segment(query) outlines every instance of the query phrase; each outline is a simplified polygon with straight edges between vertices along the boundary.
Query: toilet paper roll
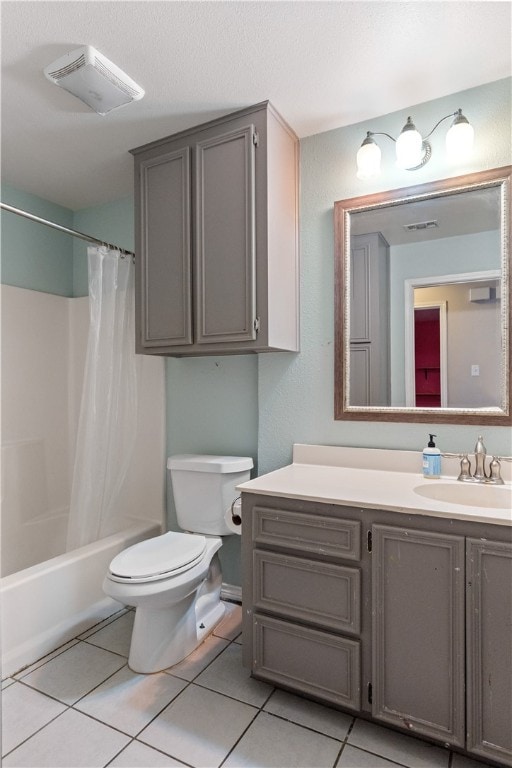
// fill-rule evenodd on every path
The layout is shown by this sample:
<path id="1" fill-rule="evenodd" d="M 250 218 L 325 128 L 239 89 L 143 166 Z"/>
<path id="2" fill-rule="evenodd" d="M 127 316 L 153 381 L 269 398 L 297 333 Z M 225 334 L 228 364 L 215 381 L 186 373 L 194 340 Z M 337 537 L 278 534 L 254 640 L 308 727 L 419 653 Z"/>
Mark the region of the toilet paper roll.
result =
<path id="1" fill-rule="evenodd" d="M 227 527 L 230 532 L 236 534 L 241 535 L 241 498 L 239 497 L 234 500 L 231 506 L 225 511 L 224 520 Z"/>

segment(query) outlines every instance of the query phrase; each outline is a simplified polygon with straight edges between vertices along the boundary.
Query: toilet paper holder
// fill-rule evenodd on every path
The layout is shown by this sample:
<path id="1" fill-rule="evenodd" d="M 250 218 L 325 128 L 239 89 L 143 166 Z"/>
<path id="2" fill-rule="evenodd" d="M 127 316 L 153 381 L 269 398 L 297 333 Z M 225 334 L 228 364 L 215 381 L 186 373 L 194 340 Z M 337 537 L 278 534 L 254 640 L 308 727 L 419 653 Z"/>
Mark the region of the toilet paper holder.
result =
<path id="1" fill-rule="evenodd" d="M 237 526 L 241 525 L 242 521 L 241 516 L 238 512 L 235 511 L 235 504 L 239 510 L 242 504 L 237 504 L 237 502 L 241 502 L 241 496 L 237 496 L 233 501 L 231 505 L 231 515 L 233 524 Z"/>

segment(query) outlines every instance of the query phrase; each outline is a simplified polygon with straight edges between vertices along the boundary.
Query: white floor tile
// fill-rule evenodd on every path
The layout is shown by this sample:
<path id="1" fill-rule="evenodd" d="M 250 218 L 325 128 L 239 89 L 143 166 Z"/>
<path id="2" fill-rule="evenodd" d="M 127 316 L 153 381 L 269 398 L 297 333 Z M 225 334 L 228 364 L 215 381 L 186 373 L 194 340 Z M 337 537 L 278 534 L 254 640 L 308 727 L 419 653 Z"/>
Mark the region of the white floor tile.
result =
<path id="1" fill-rule="evenodd" d="M 24 668 L 13 675 L 16 679 L 22 679 L 32 672 L 32 671 L 45 664 L 50 660 L 60 655 L 73 646 L 77 644 L 78 640 L 73 639 L 46 655 L 27 667 Z"/>
<path id="2" fill-rule="evenodd" d="M 194 680 L 197 684 L 255 706 L 259 707 L 263 705 L 273 689 L 271 685 L 251 678 L 249 670 L 242 666 L 242 647 L 233 643 L 226 648 L 219 657 L 212 662 L 208 668 Z"/>
<path id="3" fill-rule="evenodd" d="M 228 602 L 224 603 L 226 611 L 224 617 L 215 629 L 213 634 L 228 640 L 234 640 L 240 633 L 242 629 L 242 609 L 241 605 Z"/>
<path id="4" fill-rule="evenodd" d="M 137 741 L 133 741 L 109 764 L 109 768 L 171 768 L 184 766 L 184 764 L 148 746 Z"/>
<path id="5" fill-rule="evenodd" d="M 396 763 L 389 761 L 385 759 L 351 746 L 347 744 L 344 748 L 341 756 L 335 768 L 398 768 Z"/>
<path id="6" fill-rule="evenodd" d="M 128 611 L 96 631 L 87 635 L 87 642 L 102 648 L 124 656 L 128 659 L 135 612 L 133 611 Z"/>
<path id="7" fill-rule="evenodd" d="M 191 681 L 199 674 L 229 645 L 229 641 L 222 638 L 210 635 L 199 647 L 181 662 L 164 671 L 185 680 Z"/>
<path id="8" fill-rule="evenodd" d="M 104 619 L 100 621 L 77 636 L 77 639 L 86 639 L 93 634 L 97 632 L 119 618 L 132 609 L 126 607 L 122 607 L 119 603 L 120 606 L 118 610 L 112 613 Z"/>
<path id="9" fill-rule="evenodd" d="M 75 708 L 107 724 L 133 736 L 137 734 L 184 689 L 186 682 L 162 673 L 143 675 L 132 672 L 128 667 L 124 667 L 76 704 Z"/>
<path id="10" fill-rule="evenodd" d="M 130 738 L 76 711 L 69 709 L 18 747 L 3 760 L 3 768 L 19 767 L 36 768 L 102 768 L 126 745 Z"/>
<path id="11" fill-rule="evenodd" d="M 257 711 L 252 707 L 235 701 L 209 690 L 191 684 L 139 735 L 138 740 L 160 749 L 173 757 L 197 768 L 217 768 L 253 719 Z"/>
<path id="12" fill-rule="evenodd" d="M 304 726 L 341 741 L 345 739 L 352 722 L 354 718 L 336 710 L 280 690 L 276 690 L 264 707 L 265 711 Z"/>
<path id="13" fill-rule="evenodd" d="M 348 738 L 350 744 L 412 768 L 447 768 L 449 759 L 449 751 L 429 744 L 418 739 L 410 737 L 363 720 L 357 720 Z"/>
<path id="14" fill-rule="evenodd" d="M 2 692 L 2 755 L 6 754 L 12 750 L 60 714 L 65 711 L 66 706 L 18 682 L 16 682 Z"/>
<path id="15" fill-rule="evenodd" d="M 225 761 L 222 768 L 239 768 L 247 766 L 254 768 L 313 768 L 331 768 L 334 764 L 341 747 L 341 743 L 326 736 L 312 732 L 293 723 L 285 721 L 264 712 L 261 712 Z"/>
<path id="16" fill-rule="evenodd" d="M 72 704 L 90 691 L 127 663 L 123 657 L 84 642 L 79 642 L 68 650 L 38 668 L 23 678 L 23 682 L 67 704 Z"/>
<path id="17" fill-rule="evenodd" d="M 11 685 L 16 682 L 14 678 L 6 678 L 2 680 L 1 689 L 2 691 Z"/>

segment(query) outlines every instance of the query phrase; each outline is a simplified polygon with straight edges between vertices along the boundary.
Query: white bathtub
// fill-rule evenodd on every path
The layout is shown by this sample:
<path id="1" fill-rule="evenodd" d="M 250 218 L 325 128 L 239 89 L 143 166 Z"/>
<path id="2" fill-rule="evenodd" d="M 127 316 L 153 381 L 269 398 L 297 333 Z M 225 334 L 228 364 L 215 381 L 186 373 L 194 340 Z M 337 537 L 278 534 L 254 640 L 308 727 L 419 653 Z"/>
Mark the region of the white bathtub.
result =
<path id="1" fill-rule="evenodd" d="M 13 674 L 87 629 L 113 612 L 120 604 L 104 595 L 102 588 L 103 579 L 111 559 L 124 548 L 139 541 L 161 533 L 161 525 L 148 521 L 135 524 L 121 532 L 0 579 L 0 619 L 2 666 L 2 679 Z"/>

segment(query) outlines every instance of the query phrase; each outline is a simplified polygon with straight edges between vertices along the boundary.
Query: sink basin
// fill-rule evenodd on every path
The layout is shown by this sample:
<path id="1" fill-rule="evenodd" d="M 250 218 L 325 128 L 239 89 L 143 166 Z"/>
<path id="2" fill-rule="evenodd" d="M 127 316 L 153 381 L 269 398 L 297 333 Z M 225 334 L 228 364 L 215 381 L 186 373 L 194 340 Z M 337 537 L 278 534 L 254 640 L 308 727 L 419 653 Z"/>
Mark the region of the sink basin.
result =
<path id="1" fill-rule="evenodd" d="M 505 509 L 512 509 L 512 490 L 510 486 L 500 486 L 458 482 L 444 483 L 433 480 L 413 488 L 415 493 L 426 498 L 442 502 L 463 505 L 469 507 L 479 507 Z"/>

